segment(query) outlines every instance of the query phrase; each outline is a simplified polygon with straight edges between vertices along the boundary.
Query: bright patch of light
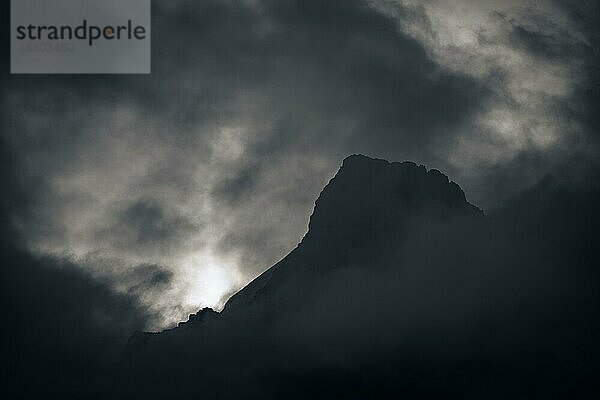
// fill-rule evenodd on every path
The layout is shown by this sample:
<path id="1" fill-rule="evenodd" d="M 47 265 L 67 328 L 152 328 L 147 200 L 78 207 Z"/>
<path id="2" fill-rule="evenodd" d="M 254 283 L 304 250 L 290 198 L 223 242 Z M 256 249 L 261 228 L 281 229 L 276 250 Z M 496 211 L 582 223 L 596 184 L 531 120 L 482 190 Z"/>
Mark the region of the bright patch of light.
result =
<path id="1" fill-rule="evenodd" d="M 199 308 L 210 307 L 216 310 L 222 309 L 226 297 L 237 284 L 239 280 L 237 276 L 237 266 L 230 261 L 226 260 L 207 252 L 190 256 L 185 265 L 186 286 L 185 305 Z"/>

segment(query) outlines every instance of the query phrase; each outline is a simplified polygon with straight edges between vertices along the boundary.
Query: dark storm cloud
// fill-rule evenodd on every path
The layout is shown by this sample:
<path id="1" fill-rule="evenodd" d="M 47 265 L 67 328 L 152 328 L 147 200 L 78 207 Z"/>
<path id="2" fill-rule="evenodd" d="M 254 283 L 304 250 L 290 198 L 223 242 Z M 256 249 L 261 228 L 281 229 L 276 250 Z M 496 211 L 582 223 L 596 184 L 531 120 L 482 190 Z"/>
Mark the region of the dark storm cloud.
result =
<path id="1" fill-rule="evenodd" d="M 600 28 L 600 6 L 597 2 L 589 1 L 570 1 L 560 4 L 579 25 L 581 30 L 585 36 L 587 43 L 583 59 L 584 61 L 585 79 L 578 91 L 577 106 L 577 117 L 585 124 L 590 137 L 590 142 L 587 146 L 597 151 L 600 147 L 598 142 L 600 129 Z M 598 152 L 594 155 L 598 156 Z"/>
<path id="2" fill-rule="evenodd" d="M 585 92 L 571 96 L 572 86 L 589 87 L 572 77 L 582 77 L 579 64 L 591 65 L 587 54 L 595 44 L 582 45 L 595 29 L 592 24 L 563 22 L 564 7 L 550 10 L 544 2 L 539 9 L 505 9 L 505 3 L 460 4 L 363 1 L 153 1 L 152 74 L 148 76 L 33 76 L 3 75 L 2 130 L 19 169 L 19 183 L 29 202 L 16 204 L 12 214 L 29 246 L 41 252 L 82 256 L 101 253 L 105 259 L 119 259 L 123 269 L 142 264 L 161 264 L 173 270 L 173 287 L 181 287 L 191 269 L 202 266 L 204 253 L 212 253 L 226 267 L 231 284 L 239 286 L 287 253 L 302 238 L 315 197 L 347 154 L 360 152 L 395 160 L 411 159 L 445 170 L 466 186 L 469 196 L 484 207 L 497 203 L 586 152 L 588 133 L 571 136 L 570 130 L 584 118 L 593 119 L 594 100 L 580 107 Z M 588 21 L 593 13 L 587 8 L 579 20 Z M 578 26 L 588 26 L 582 39 Z M 391 13 L 381 4 L 394 5 Z"/>
<path id="3" fill-rule="evenodd" d="M 3 242 L 0 252 L 1 272 L 1 301 L 4 319 L 1 336 L 3 351 L 1 368 L 8 383 L 3 388 L 4 396 L 12 398 L 42 393 L 52 396 L 59 394 L 70 396 L 94 388 L 112 374 L 111 370 L 123 351 L 126 341 L 133 330 L 145 328 L 151 317 L 144 307 L 139 304 L 135 296 L 117 294 L 108 286 L 99 282 L 84 272 L 80 266 L 48 258 L 36 258 Z"/>
<path id="4" fill-rule="evenodd" d="M 597 117 L 600 98 L 598 88 L 599 77 L 598 73 L 600 41 L 598 26 L 600 7 L 597 3 L 588 1 L 578 2 L 552 2 L 562 13 L 536 15 L 534 7 L 526 9 L 523 14 L 530 17 L 517 19 L 502 14 L 501 18 L 511 25 L 511 42 L 517 48 L 524 48 L 528 53 L 551 65 L 563 66 L 573 62 L 575 66 L 571 95 L 563 99 L 553 98 L 554 105 L 548 107 L 548 113 L 568 123 L 561 130 L 556 142 L 552 146 L 532 147 L 521 150 L 510 162 L 499 163 L 486 169 L 482 174 L 483 181 L 488 182 L 487 189 L 484 185 L 474 189 L 482 192 L 476 196 L 483 202 L 492 206 L 500 206 L 506 198 L 490 188 L 511 187 L 516 193 L 527 188 L 548 173 L 561 182 L 593 180 L 597 170 L 600 150 L 597 134 L 600 124 Z M 570 19 L 569 25 L 564 23 L 565 16 Z M 557 86 L 564 82 L 556 81 Z"/>
<path id="5" fill-rule="evenodd" d="M 136 239 L 141 242 L 154 242 L 159 241 L 166 237 L 173 235 L 173 231 L 177 231 L 179 223 L 188 222 L 179 219 L 169 220 L 165 217 L 165 212 L 161 206 L 157 202 L 152 199 L 142 199 L 127 207 L 122 214 L 121 217 L 125 225 L 133 227 L 136 232 Z"/>
<path id="6" fill-rule="evenodd" d="M 113 247 L 128 249 L 138 249 L 143 252 L 148 253 L 156 252 L 170 254 L 173 250 L 173 244 L 187 239 L 189 235 L 193 234 L 198 228 L 185 217 L 177 215 L 170 210 L 166 210 L 162 204 L 151 198 L 144 198 L 133 202 L 117 214 L 115 223 L 97 234 L 97 239 Z"/>
<path id="7" fill-rule="evenodd" d="M 144 282 L 144 286 L 158 286 L 166 284 L 172 279 L 172 272 L 167 269 L 167 268 L 155 265 L 146 264 L 138 266 L 133 270 L 134 274 L 139 275 L 141 279 L 136 280 Z"/>
<path id="8" fill-rule="evenodd" d="M 256 171 L 257 167 L 248 166 L 238 173 L 237 171 L 233 177 L 224 177 L 215 189 L 214 194 L 220 199 L 234 205 L 242 201 L 245 196 L 252 195 L 251 190 L 254 186 L 254 182 L 258 177 Z"/>
<path id="9" fill-rule="evenodd" d="M 215 343 L 194 336 L 167 357 L 168 371 L 149 378 L 189 382 L 204 395 L 223 386 L 257 396 L 274 389 L 280 399 L 314 389 L 322 397 L 351 380 L 382 392 L 398 383 L 422 396 L 452 389 L 464 397 L 489 397 L 490 392 L 507 394 L 522 378 L 547 396 L 592 385 L 599 349 L 594 336 L 598 311 L 596 257 L 598 192 L 591 185 L 598 176 L 594 167 L 598 154 L 598 4 L 578 1 L 558 8 L 574 19 L 560 26 L 524 11 L 521 19 L 497 16 L 489 22 L 459 11 L 445 13 L 442 2 L 428 2 L 417 8 L 399 6 L 392 15 L 358 1 L 213 1 L 153 1 L 153 74 L 148 76 L 9 76 L 7 33 L 2 42 L 2 142 L 0 162 L 2 185 L 2 303 L 8 326 L 3 332 L 3 368 L 17 390 L 73 391 L 112 381 L 107 366 L 133 329 L 172 323 L 198 305 L 188 304 L 184 283 L 197 281 L 194 268 L 203 266 L 204 258 L 188 266 L 188 257 L 207 246 L 220 262 L 232 255 L 243 278 L 233 284 L 239 286 L 293 248 L 304 232 L 315 197 L 347 153 L 366 152 L 396 160 L 413 159 L 447 170 L 468 182 L 467 195 L 498 206 L 484 225 L 414 226 L 415 236 L 402 248 L 401 259 L 394 259 L 377 274 L 367 273 L 359 264 L 289 293 L 305 300 L 277 323 L 265 329 L 252 315 L 217 332 Z M 551 171 L 560 184 L 547 181 L 506 206 L 503 200 Z M 70 258 L 32 256 L 26 247 L 57 254 L 76 253 Z M 475 23 L 473 43 L 461 35 L 462 21 Z M 8 2 L 1 2 L 3 26 L 9 28 Z M 380 365 L 371 376 L 360 369 L 361 363 Z M 413 32 L 415 26 L 433 34 L 426 40 Z M 453 152 L 456 141 L 470 151 Z M 211 365 L 199 378 L 198 367 Z M 509 375 L 499 383 L 490 377 Z M 473 2 L 466 11 L 480 10 Z"/>
<path id="10" fill-rule="evenodd" d="M 138 300 L 147 299 L 164 295 L 173 283 L 173 277 L 174 273 L 168 267 L 152 264 L 141 264 L 134 266 L 130 266 L 126 269 L 122 271 L 117 270 L 110 273 L 105 273 L 104 276 L 95 276 L 94 278 L 110 287 L 119 289 L 124 293 Z M 87 260 L 87 262 L 104 264 L 105 269 L 110 264 L 110 260 L 104 260 Z"/>
<path id="11" fill-rule="evenodd" d="M 360 1 L 259 1 L 154 2 L 153 15 L 153 73 L 149 76 L 10 76 L 4 101 L 5 127 L 22 170 L 22 181 L 29 191 L 37 190 L 31 206 L 22 209 L 19 216 L 29 242 L 45 251 L 85 253 L 103 249 L 109 257 L 124 257 L 137 262 L 169 263 L 169 259 L 152 257 L 157 252 L 185 254 L 208 243 L 243 261 L 242 272 L 251 276 L 284 255 L 301 238 L 313 199 L 339 162 L 349 152 L 399 153 L 401 158 L 428 158 L 431 140 L 468 118 L 486 90 L 471 79 L 438 68 L 420 44 L 398 31 L 393 20 Z M 117 202 L 132 202 L 149 198 L 155 203 L 142 211 L 146 216 L 124 214 Z M 162 221 L 158 210 L 182 210 Z M 208 201 L 213 204 L 211 215 L 197 213 Z M 199 221 L 188 227 L 183 220 Z M 118 221 L 107 228 L 105 221 Z M 64 249 L 68 241 L 74 248 Z M 231 139 L 222 140 L 231 131 Z"/>
<path id="12" fill-rule="evenodd" d="M 513 32 L 516 45 L 521 45 L 526 46 L 527 50 L 541 57 L 557 59 L 557 61 L 566 57 L 580 55 L 585 48 L 581 43 L 569 43 L 552 35 L 550 35 L 531 30 L 525 27 L 516 25 Z"/>
<path id="13" fill-rule="evenodd" d="M 527 51 L 534 55 L 543 59 L 559 62 L 564 61 L 568 58 L 581 58 L 585 53 L 591 50 L 590 42 L 586 38 L 582 40 L 581 31 L 575 31 L 564 26 L 559 23 L 557 16 L 545 14 L 536 14 L 533 8 L 525 8 L 523 14 L 528 17 L 516 20 L 500 13 L 500 17 L 506 20 L 512 27 L 511 37 L 514 41 L 516 47 L 524 46 Z M 572 7 L 567 2 L 557 3 L 564 10 L 568 10 Z M 593 12 L 590 3 L 582 2 L 582 9 L 588 8 L 588 12 Z M 575 22 L 580 23 L 581 17 L 577 17 Z"/>

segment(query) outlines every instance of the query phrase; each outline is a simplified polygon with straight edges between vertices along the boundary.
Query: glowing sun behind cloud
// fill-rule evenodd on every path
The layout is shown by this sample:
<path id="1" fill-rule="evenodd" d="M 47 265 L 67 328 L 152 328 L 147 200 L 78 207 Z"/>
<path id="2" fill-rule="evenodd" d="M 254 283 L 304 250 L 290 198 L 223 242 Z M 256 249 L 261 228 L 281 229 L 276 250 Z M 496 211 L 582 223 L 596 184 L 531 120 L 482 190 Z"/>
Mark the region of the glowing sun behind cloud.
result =
<path id="1" fill-rule="evenodd" d="M 201 308 L 206 307 L 210 307 L 218 311 L 223 308 L 225 302 L 234 289 L 238 287 L 240 279 L 237 269 L 237 265 L 229 260 L 225 260 L 209 252 L 203 252 L 190 256 L 185 263 L 186 274 L 185 272 L 187 288 L 185 298 L 185 306 Z"/>

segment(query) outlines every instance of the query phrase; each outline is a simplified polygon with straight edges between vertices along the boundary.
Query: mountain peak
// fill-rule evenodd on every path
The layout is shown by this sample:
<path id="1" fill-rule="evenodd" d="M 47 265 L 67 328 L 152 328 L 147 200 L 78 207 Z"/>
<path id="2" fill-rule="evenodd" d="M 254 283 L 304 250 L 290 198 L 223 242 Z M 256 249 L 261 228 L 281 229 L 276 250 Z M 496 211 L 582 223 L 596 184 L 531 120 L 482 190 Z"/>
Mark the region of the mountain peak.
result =
<path id="1" fill-rule="evenodd" d="M 383 184 L 389 189 L 395 188 L 399 190 L 401 186 L 405 185 L 407 189 L 413 189 L 427 197 L 439 200 L 450 206 L 461 206 L 467 204 L 464 192 L 458 185 L 437 169 L 428 169 L 423 165 L 419 165 L 411 161 L 397 162 L 390 162 L 383 159 L 373 158 L 360 154 L 353 154 L 344 159 L 340 168 L 330 184 L 338 177 L 342 175 L 351 175 L 355 180 L 369 178 L 376 179 L 372 181 L 377 185 Z"/>
<path id="2" fill-rule="evenodd" d="M 389 164 L 389 161 L 382 159 L 375 158 L 364 155 L 359 153 L 355 153 L 346 157 L 342 162 L 342 167 L 347 166 L 353 164 L 374 164 L 372 163 L 381 164 Z"/>
<path id="3" fill-rule="evenodd" d="M 315 203 L 315 207 L 309 223 L 309 230 L 297 248 L 230 298 L 220 316 L 210 310 L 202 310 L 196 314 L 192 314 L 187 322 L 181 323 L 175 331 L 195 330 L 217 320 L 235 318 L 242 314 L 253 314 L 248 310 L 276 308 L 302 301 L 298 289 L 311 284 L 315 278 L 326 272 L 352 265 L 360 265 L 370 268 L 378 268 L 380 260 L 384 259 L 399 248 L 411 234 L 412 222 L 439 222 L 456 217 L 481 216 L 482 212 L 476 207 L 468 203 L 461 188 L 440 171 L 410 162 L 390 162 L 357 154 L 345 158 L 339 170 L 322 191 Z M 137 342 L 146 343 L 149 337 L 142 336 Z"/>
<path id="4" fill-rule="evenodd" d="M 459 216 L 483 214 L 478 208 L 467 202 L 465 195 L 461 188 L 440 171 L 410 162 L 389 162 L 385 160 L 372 158 L 359 154 L 354 154 L 344 159 L 341 167 L 321 193 L 315 204 L 314 212 L 310 219 L 308 232 L 300 245 L 320 249 L 326 246 L 337 254 L 344 253 L 356 258 L 356 249 L 363 247 L 377 248 L 388 244 L 390 240 L 399 240 L 406 234 L 407 224 L 412 220 L 417 218 L 435 220 Z"/>

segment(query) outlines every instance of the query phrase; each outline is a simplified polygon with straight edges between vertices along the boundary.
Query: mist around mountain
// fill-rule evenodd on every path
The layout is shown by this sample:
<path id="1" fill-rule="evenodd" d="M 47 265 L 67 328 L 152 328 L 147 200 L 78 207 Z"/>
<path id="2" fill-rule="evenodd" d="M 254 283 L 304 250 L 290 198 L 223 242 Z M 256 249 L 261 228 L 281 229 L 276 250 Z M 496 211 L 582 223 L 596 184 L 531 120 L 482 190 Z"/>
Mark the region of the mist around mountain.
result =
<path id="1" fill-rule="evenodd" d="M 358 155 L 348 157 L 317 200 L 307 233 L 297 248 L 231 298 L 221 313 L 203 309 L 171 331 L 129 334 L 147 316 L 132 297 L 113 295 L 105 286 L 54 260 L 36 258 L 18 249 L 4 229 L 2 295 L 7 317 L 11 322 L 3 333 L 4 355 L 2 370 L 12 383 L 5 387 L 9 399 L 44 394 L 45 398 L 314 398 L 442 398 L 446 399 L 497 398 L 595 398 L 600 393 L 596 377 L 600 371 L 598 260 L 599 187 L 593 179 L 560 183 L 549 177 L 502 206 L 485 214 L 467 201 L 462 189 L 439 171 L 408 162 L 394 163 Z M 64 286 L 74 278 L 69 274 L 77 274 L 76 286 Z"/>

